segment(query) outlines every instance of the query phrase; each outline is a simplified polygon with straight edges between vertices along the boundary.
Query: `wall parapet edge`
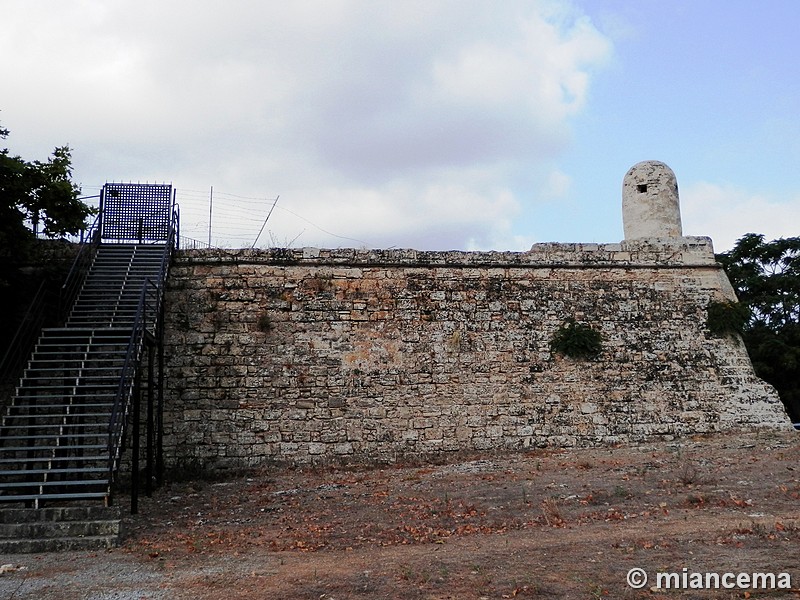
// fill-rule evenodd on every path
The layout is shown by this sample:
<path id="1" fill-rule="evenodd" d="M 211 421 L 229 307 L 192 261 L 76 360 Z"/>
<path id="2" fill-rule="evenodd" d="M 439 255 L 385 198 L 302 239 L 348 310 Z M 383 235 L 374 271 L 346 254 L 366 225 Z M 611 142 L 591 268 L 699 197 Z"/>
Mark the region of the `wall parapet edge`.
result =
<path id="1" fill-rule="evenodd" d="M 317 265 L 373 267 L 382 266 L 413 267 L 492 268 L 607 268 L 611 267 L 640 268 L 722 268 L 715 260 L 711 240 L 706 237 L 683 237 L 685 238 L 624 241 L 619 243 L 537 243 L 527 252 L 501 251 L 474 252 L 470 251 L 423 251 L 411 249 L 359 249 L 351 248 L 329 249 L 312 248 L 228 249 L 201 249 L 181 250 L 176 258 L 183 263 L 208 264 L 231 263 L 236 264 Z"/>

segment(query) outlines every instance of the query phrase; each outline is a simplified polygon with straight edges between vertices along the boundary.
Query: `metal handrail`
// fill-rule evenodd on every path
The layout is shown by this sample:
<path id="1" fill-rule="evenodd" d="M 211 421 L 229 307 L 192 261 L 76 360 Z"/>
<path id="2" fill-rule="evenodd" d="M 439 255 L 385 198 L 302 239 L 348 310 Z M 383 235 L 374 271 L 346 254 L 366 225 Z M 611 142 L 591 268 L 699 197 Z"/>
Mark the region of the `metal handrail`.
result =
<path id="1" fill-rule="evenodd" d="M 88 267 L 84 269 L 84 264 L 90 264 L 95 250 L 99 242 L 99 228 L 101 217 L 99 213 L 86 231 L 64 283 L 59 290 L 57 317 L 47 314 L 45 301 L 50 293 L 46 280 L 41 283 L 3 357 L 0 361 L 0 383 L 7 384 L 21 373 L 36 342 L 37 335 L 48 320 L 55 325 L 63 324 L 66 319 L 68 311 L 88 271 Z"/>
<path id="2" fill-rule="evenodd" d="M 161 309 L 167 272 L 178 237 L 177 224 L 177 209 L 172 214 L 172 225 L 164 250 L 157 280 L 147 278 L 143 286 L 116 394 L 108 429 L 108 456 L 109 482 L 113 481 L 119 455 L 118 451 L 123 442 L 125 426 L 143 350 L 146 333 L 158 338 L 162 325 Z"/>
<path id="3" fill-rule="evenodd" d="M 21 372 L 23 366 L 27 361 L 29 354 L 36 342 L 36 337 L 46 319 L 44 307 L 47 294 L 47 281 L 42 281 L 33 299 L 29 305 L 15 333 L 0 362 L 0 383 L 7 384 Z"/>
<path id="4" fill-rule="evenodd" d="M 98 213 L 93 223 L 86 231 L 86 235 L 78 253 L 75 258 L 65 281 L 60 290 L 59 306 L 61 319 L 65 320 L 77 296 L 86 277 L 101 239 L 100 233 L 102 220 L 102 213 Z"/>
<path id="5" fill-rule="evenodd" d="M 129 341 L 116 394 L 108 429 L 109 477 L 113 476 L 116 464 L 117 450 L 121 444 L 123 429 L 134 381 L 139 364 L 140 356 L 144 340 L 144 334 L 147 325 L 146 320 L 147 313 L 146 308 L 148 286 L 156 286 L 149 277 L 143 286 L 130 340 Z"/>

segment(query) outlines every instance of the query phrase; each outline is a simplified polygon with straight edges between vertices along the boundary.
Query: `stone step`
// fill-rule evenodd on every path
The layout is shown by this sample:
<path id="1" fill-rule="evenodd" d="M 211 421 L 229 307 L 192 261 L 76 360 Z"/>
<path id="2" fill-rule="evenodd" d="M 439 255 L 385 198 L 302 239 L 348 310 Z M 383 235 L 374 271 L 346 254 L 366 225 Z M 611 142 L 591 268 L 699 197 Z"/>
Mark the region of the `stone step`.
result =
<path id="1" fill-rule="evenodd" d="M 120 521 L 67 521 L 63 522 L 53 521 L 13 524 L 0 524 L 0 539 L 34 539 L 99 537 L 106 536 L 118 537 L 120 530 Z"/>
<path id="2" fill-rule="evenodd" d="M 112 548 L 118 545 L 119 541 L 118 536 L 86 536 L 82 537 L 45 538 L 37 539 L 0 539 L 0 554 L 36 554 L 56 552 L 102 550 Z"/>
<path id="3" fill-rule="evenodd" d="M 119 507 L 89 506 L 75 506 L 71 507 L 53 507 L 37 509 L 24 509 L 18 508 L 0 509 L 0 554 L 33 553 L 112 548 L 118 544 L 121 531 L 121 512 Z"/>

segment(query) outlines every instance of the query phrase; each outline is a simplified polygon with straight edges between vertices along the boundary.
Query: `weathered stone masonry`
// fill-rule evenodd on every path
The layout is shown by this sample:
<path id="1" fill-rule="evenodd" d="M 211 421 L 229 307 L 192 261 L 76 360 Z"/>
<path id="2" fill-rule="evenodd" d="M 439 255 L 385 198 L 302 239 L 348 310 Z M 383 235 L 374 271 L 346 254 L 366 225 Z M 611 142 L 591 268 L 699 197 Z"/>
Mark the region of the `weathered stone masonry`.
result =
<path id="1" fill-rule="evenodd" d="M 712 338 L 705 328 L 708 301 L 735 298 L 706 238 L 677 238 L 670 240 L 637 240 L 614 244 L 538 244 L 526 253 L 486 253 L 303 249 L 291 250 L 185 251 L 178 254 L 167 297 L 167 395 L 165 421 L 165 451 L 172 466 L 190 462 L 213 468 L 253 466 L 266 461 L 319 462 L 342 460 L 392 460 L 404 456 L 464 450 L 519 449 L 548 445 L 586 445 L 757 426 L 782 426 L 788 423 L 774 390 L 755 377 L 743 344 L 734 338 Z M 574 360 L 550 352 L 552 335 L 569 317 L 592 326 L 604 335 L 603 353 L 595 360 Z"/>

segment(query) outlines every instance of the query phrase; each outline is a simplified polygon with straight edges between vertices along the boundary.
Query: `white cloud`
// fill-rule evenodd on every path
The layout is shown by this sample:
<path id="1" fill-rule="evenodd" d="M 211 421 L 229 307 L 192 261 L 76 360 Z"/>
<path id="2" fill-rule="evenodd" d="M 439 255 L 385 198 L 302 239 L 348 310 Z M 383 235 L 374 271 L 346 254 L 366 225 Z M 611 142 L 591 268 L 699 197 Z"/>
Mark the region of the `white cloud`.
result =
<path id="1" fill-rule="evenodd" d="M 513 218 L 523 208 L 510 192 L 517 178 L 546 167 L 570 144 L 570 118 L 584 108 L 592 72 L 605 64 L 612 46 L 583 15 L 566 3 L 517 1 L 364 2 L 349 0 L 282 2 L 99 1 L 42 4 L 21 0 L 8 0 L 0 9 L 6 35 L 0 41 L 0 69 L 4 73 L 3 124 L 13 131 L 8 143 L 37 154 L 68 141 L 74 149 L 77 180 L 92 186 L 109 179 L 173 181 L 178 188 L 203 189 L 209 185 L 244 196 L 281 196 L 284 206 L 346 237 L 369 240 L 370 245 L 461 247 L 500 243 L 524 243 L 513 234 Z M 304 242 L 321 245 L 335 240 L 310 226 Z M 549 179 L 553 195 L 561 194 L 569 182 L 556 173 Z"/>
<path id="2" fill-rule="evenodd" d="M 747 233 L 755 233 L 764 234 L 767 240 L 797 235 L 797 215 L 800 215 L 800 196 L 779 199 L 745 190 L 730 185 L 705 182 L 697 182 L 681 188 L 681 205 L 684 234 L 711 236 L 716 252 L 723 252 L 732 248 L 737 240 Z"/>
<path id="3" fill-rule="evenodd" d="M 572 180 L 568 175 L 559 170 L 554 170 L 548 175 L 546 186 L 541 195 L 546 198 L 559 199 L 566 197 L 572 185 Z"/>

